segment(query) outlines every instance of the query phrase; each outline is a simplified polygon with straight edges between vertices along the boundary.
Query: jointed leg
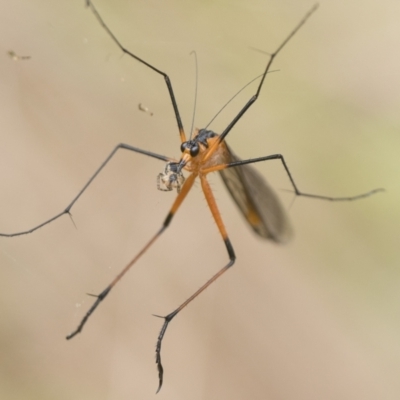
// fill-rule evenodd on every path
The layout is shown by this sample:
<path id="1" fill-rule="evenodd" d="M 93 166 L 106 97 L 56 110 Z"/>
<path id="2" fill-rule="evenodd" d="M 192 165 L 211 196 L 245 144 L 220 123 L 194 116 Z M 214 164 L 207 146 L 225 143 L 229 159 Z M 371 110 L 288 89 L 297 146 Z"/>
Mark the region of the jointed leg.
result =
<path id="1" fill-rule="evenodd" d="M 295 183 L 284 158 L 282 154 L 276 154 L 252 159 L 235 161 L 230 163 L 217 165 L 217 166 L 209 168 L 203 171 L 203 172 L 207 174 L 211 172 L 220 171 L 227 168 L 232 168 L 237 167 L 243 165 L 255 163 L 264 161 L 280 159 L 293 187 L 294 191 L 297 196 L 303 196 L 313 198 L 321 199 L 331 201 L 350 201 L 357 200 L 363 198 L 368 197 L 378 192 L 384 191 L 384 188 L 378 188 L 365 193 L 359 194 L 354 196 L 346 197 L 333 197 L 304 193 L 300 191 Z"/>
<path id="2" fill-rule="evenodd" d="M 87 312 L 79 324 L 77 328 L 66 337 L 67 341 L 76 335 L 81 332 L 84 326 L 91 315 L 116 284 L 128 271 L 136 262 L 139 259 L 167 228 L 180 205 L 190 190 L 196 177 L 194 174 L 191 174 L 185 182 L 180 193 L 177 197 L 161 228 L 153 237 L 142 249 L 126 266 L 104 290 L 98 295 L 92 295 L 97 299 Z"/>
<path id="3" fill-rule="evenodd" d="M 163 339 L 167 328 L 172 319 L 184 308 L 202 292 L 222 275 L 234 264 L 236 257 L 233 248 L 229 239 L 224 225 L 209 184 L 205 176 L 200 176 L 202 188 L 206 198 L 209 207 L 216 222 L 226 246 L 229 258 L 229 262 L 209 280 L 175 310 L 163 318 L 164 322 L 157 340 L 156 349 L 156 362 L 159 374 L 159 386 L 156 393 L 158 393 L 162 386 L 163 382 L 163 368 L 161 360 L 161 348 Z"/>
<path id="4" fill-rule="evenodd" d="M 70 203 L 63 211 L 44 222 L 28 230 L 15 233 L 8 234 L 4 233 L 0 233 L 0 236 L 10 237 L 22 235 L 31 233 L 40 228 L 48 224 L 57 219 L 65 214 L 69 214 L 72 207 L 79 198 L 110 160 L 119 149 L 124 149 L 132 151 L 152 157 L 166 162 L 174 160 L 167 157 L 131 146 L 126 144 L 120 143 L 122 144 L 117 145 L 92 176 L 89 180 Z"/>
<path id="5" fill-rule="evenodd" d="M 86 0 L 86 5 L 90 8 L 102 27 L 105 29 L 108 34 L 120 49 L 123 53 L 127 54 L 139 62 L 143 64 L 157 73 L 163 76 L 167 86 L 171 101 L 173 106 L 176 119 L 178 127 L 180 134 L 181 142 L 186 141 L 186 137 L 175 97 L 170 79 L 168 75 L 152 65 L 142 59 L 131 52 L 123 46 L 112 32 L 105 23 L 102 18 L 93 4 L 90 0 Z"/>
<path id="6" fill-rule="evenodd" d="M 260 82 L 256 92 L 248 101 L 232 121 L 225 129 L 221 134 L 211 149 L 215 149 L 209 152 L 210 157 L 212 153 L 225 138 L 226 136 L 251 106 L 255 103 L 258 98 L 264 83 L 266 76 L 269 71 L 272 64 L 275 58 L 280 52 L 283 48 L 292 38 L 318 8 L 318 3 L 316 3 L 292 31 L 275 51 L 271 54 L 268 62 L 266 66 Z"/>

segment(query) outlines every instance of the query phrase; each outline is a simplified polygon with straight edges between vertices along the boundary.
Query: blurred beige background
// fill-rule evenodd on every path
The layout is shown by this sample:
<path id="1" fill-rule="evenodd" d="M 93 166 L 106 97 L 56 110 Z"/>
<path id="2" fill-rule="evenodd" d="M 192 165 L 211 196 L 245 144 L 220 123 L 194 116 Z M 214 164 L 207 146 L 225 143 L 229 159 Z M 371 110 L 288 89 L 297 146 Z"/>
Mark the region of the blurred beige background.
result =
<path id="1" fill-rule="evenodd" d="M 277 161 L 257 165 L 285 202 L 297 236 L 291 244 L 281 247 L 259 240 L 247 227 L 217 176 L 210 179 L 238 258 L 236 266 L 177 317 L 170 326 L 163 345 L 165 383 L 158 399 L 398 399 L 400 395 L 400 322 L 399 207 L 400 5 L 398 1 L 338 1 L 326 2 L 283 51 L 273 66 L 281 71 L 268 76 L 261 97 L 230 134 L 228 142 L 242 158 L 278 153 L 284 154 L 295 179 L 302 191 L 335 196 L 353 195 L 383 186 L 387 192 L 358 202 L 339 204 L 292 197 L 287 177 Z M 162 323 L 150 314 L 168 314 L 227 262 L 226 251 L 197 184 L 168 231 L 107 298 L 80 335 L 68 343 L 64 336 L 74 329 L 92 301 L 85 293 L 99 293 L 158 229 L 175 196 L 156 190 L 156 178 L 164 163 L 122 150 L 72 209 L 75 227 L 67 216 L 28 236 L 0 239 L 0 398 L 5 399 L 112 399 L 153 398 L 158 382 L 153 350 Z M 116 144 L 122 142 L 171 156 L 179 156 L 179 136 L 163 78 L 120 53 L 81 0 L 66 2 L 6 0 L 0 1 L 0 232 L 23 231 L 62 211 Z M 186 129 L 190 129 L 195 78 L 192 50 L 197 50 L 199 73 L 196 127 L 204 127 L 231 96 L 263 70 L 267 57 L 249 46 L 272 52 L 312 6 L 312 1 L 299 0 L 199 1 L 116 1 L 98 0 L 95 4 L 117 37 L 131 50 L 170 75 Z M 220 132 L 254 92 L 255 84 L 231 103 L 210 127 Z M 10 49 L 32 59 L 15 62 L 6 54 Z M 141 102 L 154 112 L 152 117 L 136 108 Z"/>

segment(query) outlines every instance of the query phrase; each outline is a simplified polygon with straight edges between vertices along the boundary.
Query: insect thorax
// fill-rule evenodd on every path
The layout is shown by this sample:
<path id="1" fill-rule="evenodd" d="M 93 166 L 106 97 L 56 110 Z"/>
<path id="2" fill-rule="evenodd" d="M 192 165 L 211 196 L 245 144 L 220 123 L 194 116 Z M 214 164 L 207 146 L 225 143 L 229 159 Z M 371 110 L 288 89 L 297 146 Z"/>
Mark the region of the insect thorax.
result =
<path id="1" fill-rule="evenodd" d="M 210 130 L 202 129 L 197 131 L 197 133 L 194 138 L 184 142 L 181 145 L 182 154 L 186 154 L 189 159 L 185 163 L 187 170 L 192 170 L 199 156 L 201 159 L 201 154 L 209 148 L 210 140 L 218 136 L 216 133 Z M 185 179 L 181 171 L 183 166 L 179 163 L 173 162 L 168 162 L 165 167 L 164 171 L 157 176 L 157 186 L 159 190 L 166 191 L 170 191 L 174 189 L 179 193 Z"/>

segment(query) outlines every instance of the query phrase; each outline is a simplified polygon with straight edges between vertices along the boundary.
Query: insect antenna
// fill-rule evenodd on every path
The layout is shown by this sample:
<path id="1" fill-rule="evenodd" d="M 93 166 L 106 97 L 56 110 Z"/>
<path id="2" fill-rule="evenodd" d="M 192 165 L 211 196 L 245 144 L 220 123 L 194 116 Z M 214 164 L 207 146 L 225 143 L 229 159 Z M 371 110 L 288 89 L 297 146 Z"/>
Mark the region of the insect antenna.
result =
<path id="1" fill-rule="evenodd" d="M 219 143 L 223 141 L 226 136 L 241 118 L 257 99 L 260 93 L 264 83 L 267 74 L 275 58 L 290 40 L 300 29 L 318 8 L 320 4 L 316 3 L 303 18 L 299 23 L 286 38 L 275 51 L 271 54 L 269 59 L 257 90 L 255 94 L 251 97 L 242 109 L 225 129 L 219 137 Z"/>
<path id="2" fill-rule="evenodd" d="M 194 127 L 195 115 L 197 106 L 198 86 L 198 64 L 197 55 L 196 51 L 192 51 L 189 55 L 193 55 L 195 60 L 195 93 L 193 111 L 192 118 L 192 122 L 190 131 L 189 140 L 193 139 L 192 138 Z"/>
<path id="3" fill-rule="evenodd" d="M 246 88 L 251 84 L 258 79 L 264 75 L 262 74 L 259 75 L 246 84 L 229 99 L 223 106 L 208 123 L 205 127 L 204 129 L 207 129 L 211 124 L 218 116 L 234 99 Z M 278 70 L 272 70 L 274 71 L 269 71 L 269 73 L 276 72 L 280 71 Z"/>

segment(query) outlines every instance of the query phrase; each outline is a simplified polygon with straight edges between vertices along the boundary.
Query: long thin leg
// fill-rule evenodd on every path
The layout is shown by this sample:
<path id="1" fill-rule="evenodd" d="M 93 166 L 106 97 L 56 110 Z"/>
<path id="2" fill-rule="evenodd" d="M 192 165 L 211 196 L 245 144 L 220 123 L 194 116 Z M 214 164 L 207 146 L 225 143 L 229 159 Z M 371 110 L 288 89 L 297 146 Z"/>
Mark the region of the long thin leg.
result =
<path id="1" fill-rule="evenodd" d="M 125 267 L 103 291 L 98 295 L 91 295 L 96 298 L 96 300 L 86 313 L 75 330 L 65 337 L 67 340 L 71 339 L 79 333 L 80 333 L 91 315 L 108 294 L 111 290 L 136 262 L 161 235 L 169 225 L 177 210 L 190 190 L 196 177 L 196 174 L 191 174 L 185 182 L 170 211 L 165 219 L 161 228 L 142 249 Z"/>
<path id="2" fill-rule="evenodd" d="M 40 228 L 46 225 L 59 218 L 65 214 L 69 214 L 72 207 L 79 198 L 110 160 L 119 149 L 124 149 L 132 151 L 152 157 L 166 162 L 173 160 L 165 156 L 154 153 L 144 150 L 122 143 L 117 145 L 92 176 L 89 180 L 79 192 L 75 197 L 63 211 L 44 222 L 28 230 L 10 234 L 4 233 L 0 233 L 0 236 L 6 237 L 10 237 L 22 235 L 31 233 Z"/>
<path id="3" fill-rule="evenodd" d="M 280 153 L 272 155 L 256 158 L 232 162 L 230 163 L 217 165 L 201 171 L 206 174 L 217 171 L 220 171 L 224 169 L 249 164 L 265 161 L 280 159 L 293 187 L 294 191 L 297 196 L 303 196 L 313 198 L 321 199 L 331 201 L 350 201 L 357 200 L 363 198 L 368 197 L 376 193 L 386 191 L 382 188 L 378 188 L 365 193 L 359 194 L 354 196 L 346 197 L 333 197 L 304 193 L 300 191 L 295 183 L 284 158 Z"/>
<path id="4" fill-rule="evenodd" d="M 272 54 L 270 54 L 270 58 L 267 64 L 256 92 L 249 100 L 241 110 L 227 127 L 221 134 L 218 139 L 213 145 L 205 158 L 205 160 L 209 158 L 213 152 L 217 149 L 218 145 L 223 141 L 226 136 L 245 113 L 255 102 L 258 98 L 265 80 L 265 78 L 275 58 L 283 48 L 289 41 L 299 30 L 317 9 L 319 5 L 317 2 L 311 9 L 304 17 L 295 28 Z"/>
<path id="5" fill-rule="evenodd" d="M 151 69 L 157 73 L 163 76 L 166 83 L 171 101 L 173 106 L 176 119 L 180 135 L 181 142 L 186 142 L 186 137 L 178 108 L 173 89 L 170 79 L 168 75 L 147 62 L 137 56 L 124 47 L 108 27 L 102 18 L 93 4 L 90 0 L 86 0 L 86 5 L 90 8 L 100 24 L 104 28 L 108 34 L 117 45 L 123 53 L 127 54 L 133 58 Z"/>
<path id="6" fill-rule="evenodd" d="M 320 4 L 316 3 L 295 28 L 281 44 L 274 53 L 271 54 L 263 75 L 257 90 L 255 94 L 247 103 L 219 137 L 220 144 L 233 127 L 242 116 L 251 106 L 257 99 L 259 95 L 261 90 L 267 74 L 275 58 L 279 53 L 282 49 L 304 24 L 317 9 Z"/>
<path id="7" fill-rule="evenodd" d="M 172 319 L 184 308 L 202 292 L 222 275 L 234 264 L 236 257 L 232 246 L 228 236 L 220 214 L 210 187 L 205 175 L 201 175 L 200 178 L 203 191 L 209 207 L 227 248 L 229 258 L 229 262 L 201 287 L 175 310 L 163 318 L 164 322 L 158 337 L 156 347 L 156 362 L 159 374 L 159 386 L 156 393 L 160 392 L 163 382 L 163 368 L 161 360 L 161 353 L 162 341 L 168 326 Z"/>

